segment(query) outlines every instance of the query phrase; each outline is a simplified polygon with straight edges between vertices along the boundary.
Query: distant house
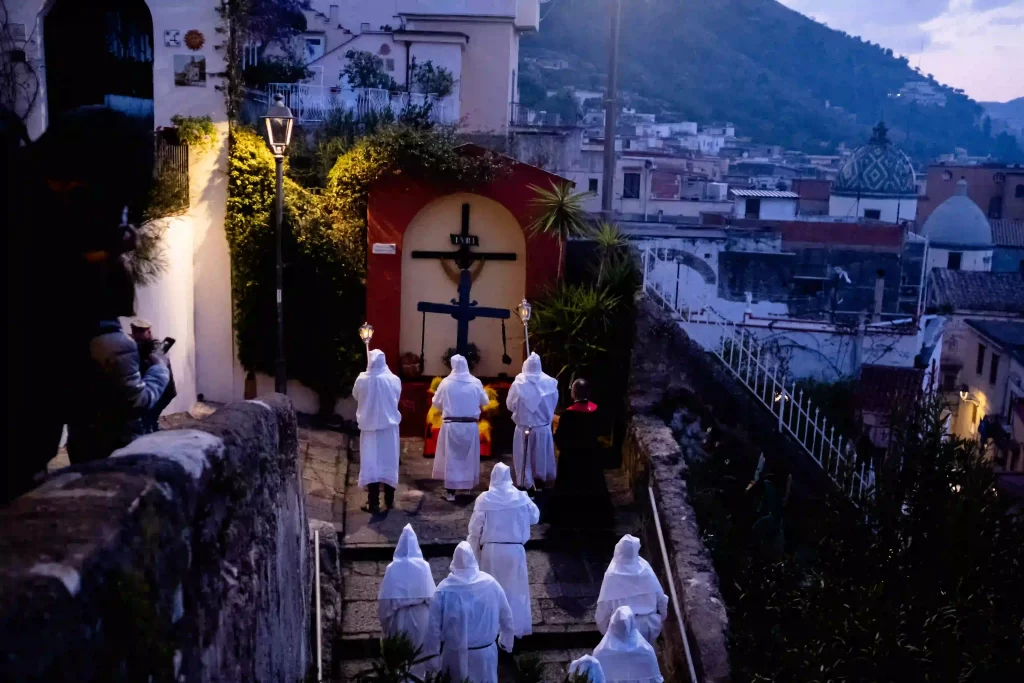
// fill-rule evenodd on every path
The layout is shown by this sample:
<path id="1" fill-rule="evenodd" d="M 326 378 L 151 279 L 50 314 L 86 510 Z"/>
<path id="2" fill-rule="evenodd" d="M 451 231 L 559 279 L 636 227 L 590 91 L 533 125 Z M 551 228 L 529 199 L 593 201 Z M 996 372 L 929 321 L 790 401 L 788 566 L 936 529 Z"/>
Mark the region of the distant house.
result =
<path id="1" fill-rule="evenodd" d="M 937 207 L 957 192 L 957 182 L 962 179 L 968 183 L 968 196 L 989 219 L 1024 220 L 1024 165 L 1011 166 L 998 164 L 969 165 L 952 163 L 931 165 L 927 171 L 926 194 L 921 198 L 916 221 L 922 225 Z"/>
<path id="2" fill-rule="evenodd" d="M 924 368 L 866 364 L 861 367 L 853 394 L 854 403 L 858 418 L 865 434 L 875 448 L 883 450 L 888 448 L 891 432 L 893 417 L 897 419 L 903 408 L 917 402 L 928 388 L 928 371 Z"/>
<path id="3" fill-rule="evenodd" d="M 798 195 L 797 214 L 801 216 L 827 216 L 829 209 L 829 197 L 831 182 L 827 180 L 812 178 L 794 178 L 790 189 Z"/>
<path id="4" fill-rule="evenodd" d="M 795 218 L 797 213 L 797 204 L 799 197 L 797 193 L 788 191 L 768 190 L 729 189 L 729 196 L 734 200 L 733 217 L 738 218 L 775 220 L 789 220 Z"/>

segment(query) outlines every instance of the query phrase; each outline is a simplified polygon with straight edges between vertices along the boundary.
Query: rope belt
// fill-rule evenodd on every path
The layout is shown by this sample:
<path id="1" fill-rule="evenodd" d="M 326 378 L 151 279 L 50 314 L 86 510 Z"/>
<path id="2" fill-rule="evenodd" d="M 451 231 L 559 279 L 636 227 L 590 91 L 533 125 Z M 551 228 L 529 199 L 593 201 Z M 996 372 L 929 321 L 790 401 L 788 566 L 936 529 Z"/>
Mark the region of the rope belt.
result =
<path id="1" fill-rule="evenodd" d="M 475 423 L 479 422 L 479 418 L 465 417 L 444 417 L 443 420 L 444 422 L 453 423 Z"/>
<path id="2" fill-rule="evenodd" d="M 488 542 L 484 542 L 483 545 L 493 544 L 508 545 L 524 545 L 524 542 L 497 542 L 492 541 Z"/>
<path id="3" fill-rule="evenodd" d="M 552 424 L 550 423 L 546 423 L 534 426 L 528 426 L 516 425 L 525 430 L 531 430 L 549 426 Z"/>
<path id="4" fill-rule="evenodd" d="M 473 647 L 469 647 L 468 650 L 469 651 L 481 650 L 486 649 L 493 645 L 495 645 L 495 642 L 491 642 L 483 645 Z"/>

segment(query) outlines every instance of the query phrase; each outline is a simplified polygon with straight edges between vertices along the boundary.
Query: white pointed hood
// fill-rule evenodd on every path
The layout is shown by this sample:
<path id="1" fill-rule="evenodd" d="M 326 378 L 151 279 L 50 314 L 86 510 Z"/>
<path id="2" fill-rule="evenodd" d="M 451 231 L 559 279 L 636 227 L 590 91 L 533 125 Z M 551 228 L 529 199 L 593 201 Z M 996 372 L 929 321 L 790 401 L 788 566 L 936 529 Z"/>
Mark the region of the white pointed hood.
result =
<path id="1" fill-rule="evenodd" d="M 424 559 L 414 530 L 408 523 L 403 529 L 394 554 L 392 562 L 388 566 L 379 590 L 378 599 L 406 599 L 431 598 L 436 590 L 429 564 Z"/>
<path id="2" fill-rule="evenodd" d="M 450 358 L 451 371 L 447 378 L 454 381 L 463 382 L 475 382 L 479 381 L 470 372 L 467 360 L 462 355 L 456 354 Z"/>
<path id="3" fill-rule="evenodd" d="M 589 683 L 605 683 L 605 677 L 600 662 L 591 655 L 585 655 L 570 663 L 568 671 L 569 675 L 585 675 L 589 678 Z"/>
<path id="4" fill-rule="evenodd" d="M 608 630 L 597 647 L 593 651 L 593 657 L 600 662 L 605 679 L 610 683 L 617 681 L 639 681 L 647 683 L 661 683 L 662 678 L 654 649 L 643 637 L 637 629 L 633 612 L 627 605 L 617 609 L 611 618 Z"/>
<path id="5" fill-rule="evenodd" d="M 546 398 L 558 393 L 558 384 L 557 380 L 544 373 L 542 369 L 541 358 L 535 353 L 531 353 L 523 365 L 523 370 L 514 380 L 521 400 L 529 411 L 537 411 L 542 401 Z"/>
<path id="6" fill-rule="evenodd" d="M 613 558 L 606 570 L 598 601 L 618 600 L 648 593 L 659 595 L 663 592 L 660 583 L 648 562 L 639 556 L 640 542 L 638 538 L 628 534 L 622 537 L 615 547 Z"/>
<path id="7" fill-rule="evenodd" d="M 398 402 L 401 392 L 401 380 L 391 372 L 387 365 L 384 353 L 379 350 L 370 350 L 367 369 L 358 376 L 353 387 L 353 395 L 358 403 L 356 418 L 360 430 L 376 430 L 398 425 L 402 419 L 398 409 Z"/>
<path id="8" fill-rule="evenodd" d="M 530 500 L 526 493 L 515 488 L 512 481 L 510 468 L 502 463 L 497 463 L 491 473 L 489 489 L 480 495 L 475 502 L 475 509 L 481 511 L 497 511 L 520 507 L 528 504 Z"/>

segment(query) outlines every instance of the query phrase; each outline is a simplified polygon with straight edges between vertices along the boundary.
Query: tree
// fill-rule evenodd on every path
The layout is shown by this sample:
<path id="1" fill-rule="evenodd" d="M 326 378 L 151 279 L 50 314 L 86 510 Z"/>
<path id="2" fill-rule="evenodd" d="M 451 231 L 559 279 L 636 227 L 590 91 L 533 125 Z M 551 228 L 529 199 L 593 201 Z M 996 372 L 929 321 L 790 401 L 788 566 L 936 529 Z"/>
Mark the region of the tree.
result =
<path id="1" fill-rule="evenodd" d="M 583 201 L 591 195 L 587 192 L 574 192 L 572 183 L 557 183 L 552 180 L 551 188 L 547 189 L 531 184 L 530 189 L 536 194 L 530 204 L 537 210 L 537 217 L 528 229 L 533 232 L 553 237 L 559 241 L 559 250 L 558 279 L 562 278 L 565 242 L 570 238 L 585 236 L 591 232 L 587 217 L 587 213 L 583 207 Z"/>
<path id="2" fill-rule="evenodd" d="M 455 83 L 452 72 L 443 67 L 435 66 L 430 59 L 418 64 L 414 59 L 411 70 L 413 80 L 420 92 L 440 98 L 446 97 L 453 92 Z"/>
<path id="3" fill-rule="evenodd" d="M 383 59 L 373 53 L 366 51 L 349 50 L 344 54 L 348 61 L 342 70 L 340 75 L 346 78 L 351 88 L 371 88 L 384 89 L 393 91 L 398 89 L 397 84 L 391 76 L 386 73 Z"/>
<path id="4" fill-rule="evenodd" d="M 593 235 L 600 257 L 597 281 L 598 285 L 603 284 L 605 270 L 618 256 L 623 247 L 627 246 L 627 241 L 616 224 L 603 222 L 597 228 Z"/>

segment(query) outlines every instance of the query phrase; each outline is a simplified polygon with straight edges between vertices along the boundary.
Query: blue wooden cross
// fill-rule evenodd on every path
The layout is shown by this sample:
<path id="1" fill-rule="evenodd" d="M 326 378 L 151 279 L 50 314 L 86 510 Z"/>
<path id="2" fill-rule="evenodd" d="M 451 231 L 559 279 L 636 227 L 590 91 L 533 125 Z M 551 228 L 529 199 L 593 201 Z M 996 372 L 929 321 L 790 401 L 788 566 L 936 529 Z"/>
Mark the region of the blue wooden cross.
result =
<path id="1" fill-rule="evenodd" d="M 456 261 L 460 268 L 458 291 L 458 299 L 451 299 L 449 304 L 422 302 L 417 303 L 417 311 L 450 315 L 458 322 L 456 350 L 461 355 L 466 356 L 468 349 L 468 330 L 469 322 L 477 318 L 509 319 L 511 314 L 508 309 L 481 307 L 470 297 L 471 283 L 471 275 L 469 269 L 473 262 L 491 260 L 516 260 L 516 253 L 491 253 L 470 251 L 470 246 L 480 246 L 477 236 L 469 234 L 469 203 L 462 205 L 462 224 L 460 233 L 450 235 L 451 243 L 459 248 L 455 250 L 446 252 L 422 251 L 412 251 L 411 258 L 448 259 Z"/>

